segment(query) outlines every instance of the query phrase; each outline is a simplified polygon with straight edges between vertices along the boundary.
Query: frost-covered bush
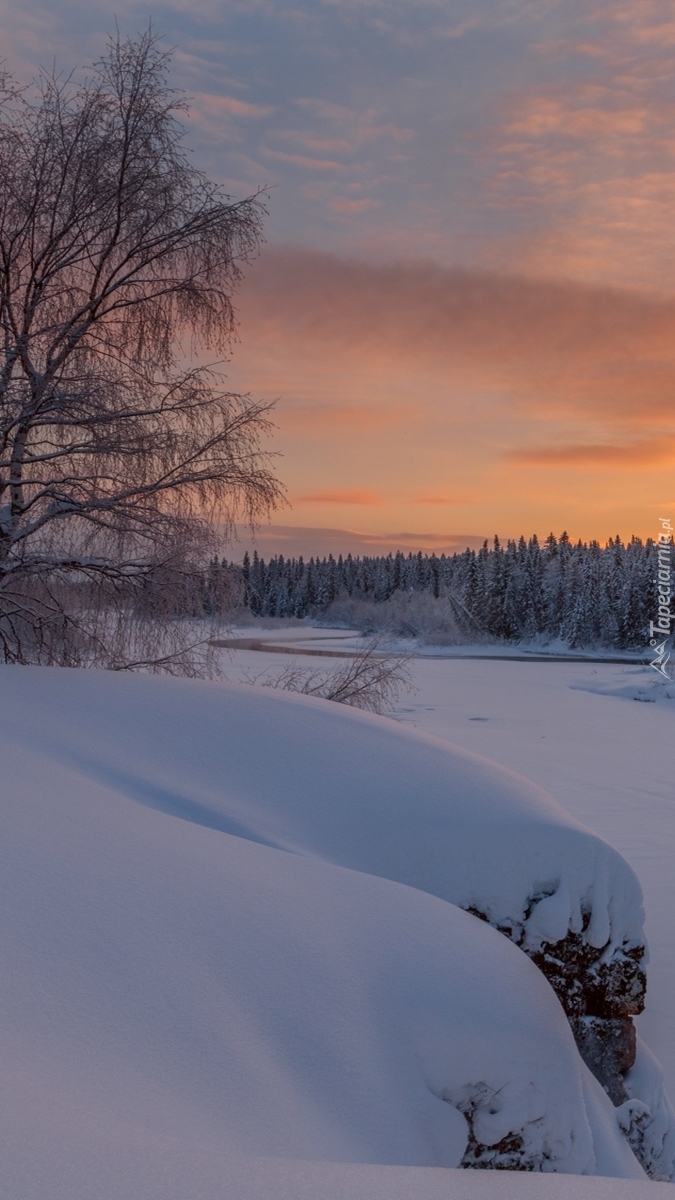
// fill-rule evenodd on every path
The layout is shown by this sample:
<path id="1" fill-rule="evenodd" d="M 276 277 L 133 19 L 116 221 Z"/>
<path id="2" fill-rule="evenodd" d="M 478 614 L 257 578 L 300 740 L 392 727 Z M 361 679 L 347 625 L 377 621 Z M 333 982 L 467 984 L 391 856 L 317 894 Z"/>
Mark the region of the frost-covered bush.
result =
<path id="1" fill-rule="evenodd" d="M 390 599 L 377 603 L 371 599 L 355 598 L 343 595 L 330 604 L 321 618 L 327 624 L 362 630 L 363 634 L 384 633 L 396 638 L 417 638 L 422 644 L 445 645 L 458 645 L 487 639 L 474 631 L 474 636 L 470 636 L 457 622 L 456 609 L 447 596 L 435 597 L 427 592 L 397 592 Z"/>

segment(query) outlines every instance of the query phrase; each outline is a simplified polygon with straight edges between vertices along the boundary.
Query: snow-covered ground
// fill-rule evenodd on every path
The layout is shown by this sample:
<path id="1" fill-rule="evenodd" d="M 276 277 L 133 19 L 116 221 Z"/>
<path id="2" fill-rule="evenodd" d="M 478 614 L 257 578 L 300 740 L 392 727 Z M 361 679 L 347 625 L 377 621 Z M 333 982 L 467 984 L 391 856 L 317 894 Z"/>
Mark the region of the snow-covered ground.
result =
<path id="1" fill-rule="evenodd" d="M 207 1200 L 672 1200 L 675 1190 L 669 1184 L 643 1183 L 632 1180 L 502 1172 L 483 1172 L 357 1164 L 302 1162 L 277 1159 L 239 1160 L 231 1157 L 227 1163 L 223 1182 L 216 1180 Z M 174 1191 L 166 1173 L 168 1189 L 162 1196 L 172 1200 L 190 1200 L 203 1194 L 191 1190 L 187 1179 L 182 1192 Z"/>
<path id="2" fill-rule="evenodd" d="M 94 672 L 2 668 L 2 778 L 2 1131 L 0 1196 L 20 1200 L 325 1200 L 483 1199 L 592 1200 L 674 1192 L 671 1186 L 647 1183 L 621 1137 L 609 1099 L 580 1061 L 562 1011 L 539 971 L 506 938 L 452 904 L 474 899 L 497 917 L 512 916 L 538 881 L 563 883 L 538 922 L 574 921 L 580 901 L 591 901 L 600 940 L 604 922 L 620 942 L 640 938 L 635 879 L 618 857 L 525 781 L 425 735 L 336 705 L 249 688 Z M 615 843 L 632 862 L 646 890 L 655 962 L 662 950 L 649 910 L 654 858 L 636 859 L 635 847 L 663 851 L 663 840 L 653 828 L 629 847 L 599 821 L 598 776 L 583 781 L 595 732 L 579 706 L 594 705 L 601 737 L 612 727 L 606 712 L 642 711 L 673 720 L 667 708 L 575 689 L 559 675 L 580 665 L 428 661 L 414 663 L 418 694 L 403 700 L 397 717 L 518 769 L 549 788 L 571 813 L 568 791 L 582 796 L 573 814 Z M 616 1179 L 437 1170 L 458 1165 L 466 1146 L 468 1105 L 479 1141 L 517 1133 L 549 1169 L 624 1177 Z M 666 1059 L 668 997 L 656 981 L 643 1024 L 654 1052 Z M 277 654 L 237 650 L 229 673 L 282 665 Z M 532 750 L 548 704 L 550 734 L 557 714 L 557 749 L 551 758 Z M 605 782 L 605 812 L 623 812 L 620 772 L 624 759 Z M 549 672 L 547 685 L 519 675 L 497 683 L 499 671 Z M 469 744 L 492 726 L 502 731 L 491 746 Z M 521 745 L 518 764 L 501 753 L 512 739 Z M 567 750 L 577 771 L 558 776 L 558 770 Z"/>
<path id="3" fill-rule="evenodd" d="M 672 749 L 675 736 L 675 700 L 666 701 L 654 671 L 632 666 L 551 663 L 416 661 L 412 673 L 419 692 L 400 701 L 399 718 L 511 768 L 547 789 L 565 810 L 613 844 L 633 867 L 643 888 L 649 954 L 647 1008 L 637 1020 L 638 1031 L 664 1066 L 667 1090 L 675 1097 L 675 769 Z"/>
<path id="4" fill-rule="evenodd" d="M 666 691 L 675 696 L 675 684 L 665 689 L 652 669 L 631 664 L 511 661 L 517 648 L 494 660 L 476 661 L 467 655 L 495 654 L 495 647 L 461 647 L 438 651 L 428 647 L 409 663 L 416 692 L 402 697 L 394 715 L 402 722 L 478 753 L 515 771 L 548 790 L 566 811 L 614 845 L 633 867 L 643 888 L 650 955 L 647 1011 L 637 1019 L 638 1031 L 663 1064 L 668 1092 L 675 1097 L 675 773 L 672 748 L 675 735 L 675 699 L 666 699 Z M 296 629 L 234 631 L 234 637 L 251 637 L 301 649 L 349 649 L 359 646 L 359 639 L 345 630 Z M 278 672 L 285 656 L 238 650 L 225 658 L 228 678 Z M 302 665 L 326 667 L 331 660 L 301 656 L 297 661 Z"/>

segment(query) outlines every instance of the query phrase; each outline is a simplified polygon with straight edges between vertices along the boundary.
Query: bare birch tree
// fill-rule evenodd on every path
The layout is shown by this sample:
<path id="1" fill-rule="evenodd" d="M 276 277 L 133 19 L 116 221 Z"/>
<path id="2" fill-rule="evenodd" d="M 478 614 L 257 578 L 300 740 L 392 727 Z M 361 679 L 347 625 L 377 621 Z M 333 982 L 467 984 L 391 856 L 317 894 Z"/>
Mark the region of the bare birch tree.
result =
<path id="1" fill-rule="evenodd" d="M 195 669 L 187 644 L 169 646 L 156 632 L 170 627 L 179 594 L 186 598 L 215 526 L 227 527 L 240 518 L 252 523 L 276 506 L 282 494 L 259 443 L 268 426 L 268 407 L 222 389 L 216 376 L 204 369 L 182 367 L 184 346 L 220 353 L 228 348 L 234 329 L 232 297 L 243 264 L 260 242 L 263 211 L 257 195 L 234 202 L 192 166 L 183 147 L 182 98 L 167 85 L 168 60 L 151 32 L 134 40 L 111 40 L 104 56 L 81 82 L 44 75 L 33 88 L 22 89 L 6 76 L 0 79 L 0 536 L 0 653 L 7 662 L 94 662 L 110 666 L 146 662 Z"/>

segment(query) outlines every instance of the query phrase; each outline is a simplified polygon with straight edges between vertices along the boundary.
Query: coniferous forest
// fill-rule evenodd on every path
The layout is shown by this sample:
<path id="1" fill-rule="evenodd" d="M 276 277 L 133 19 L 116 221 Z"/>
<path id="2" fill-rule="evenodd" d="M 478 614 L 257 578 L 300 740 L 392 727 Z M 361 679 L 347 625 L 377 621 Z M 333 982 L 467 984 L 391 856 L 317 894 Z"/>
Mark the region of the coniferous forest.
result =
<path id="1" fill-rule="evenodd" d="M 536 536 L 502 545 L 497 537 L 477 552 L 471 549 L 450 556 L 419 553 L 356 557 L 300 558 L 245 556 L 241 567 L 213 559 L 205 582 L 207 606 L 213 610 L 219 595 L 231 596 L 234 579 L 239 602 L 256 617 L 311 618 L 373 629 L 389 626 L 394 633 L 413 635 L 429 633 L 429 625 L 445 629 L 445 640 L 489 639 L 512 641 L 562 641 L 571 647 L 592 646 L 621 649 L 643 647 L 649 639 L 649 625 L 658 607 L 656 588 L 656 551 L 652 540 L 610 538 L 604 547 L 597 542 L 573 544 L 565 532 L 558 538 L 551 533 L 542 545 Z M 378 614 L 387 611 L 392 619 L 378 621 Z M 221 588 L 226 575 L 231 586 Z M 446 622 L 438 620 L 442 609 Z"/>

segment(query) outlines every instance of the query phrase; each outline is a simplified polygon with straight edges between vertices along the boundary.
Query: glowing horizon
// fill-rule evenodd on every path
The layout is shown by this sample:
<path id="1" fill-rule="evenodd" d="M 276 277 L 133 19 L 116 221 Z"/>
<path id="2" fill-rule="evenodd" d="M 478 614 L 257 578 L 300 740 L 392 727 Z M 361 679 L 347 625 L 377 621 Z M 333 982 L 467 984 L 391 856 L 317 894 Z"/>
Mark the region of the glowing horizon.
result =
<path id="1" fill-rule="evenodd" d="M 299 249 L 269 247 L 248 275 L 239 299 L 241 340 L 228 371 L 230 384 L 269 398 L 280 393 L 273 449 L 281 453 L 280 470 L 289 485 L 293 521 L 300 526 L 331 526 L 388 536 L 398 528 L 450 538 L 458 532 L 506 538 L 563 531 L 581 540 L 652 536 L 659 516 L 671 510 L 674 496 L 675 426 L 671 415 L 675 356 L 675 301 L 632 289 L 611 289 L 577 282 L 533 280 L 413 262 L 379 265 Z M 275 522 L 289 525 L 289 514 L 281 511 Z"/>

